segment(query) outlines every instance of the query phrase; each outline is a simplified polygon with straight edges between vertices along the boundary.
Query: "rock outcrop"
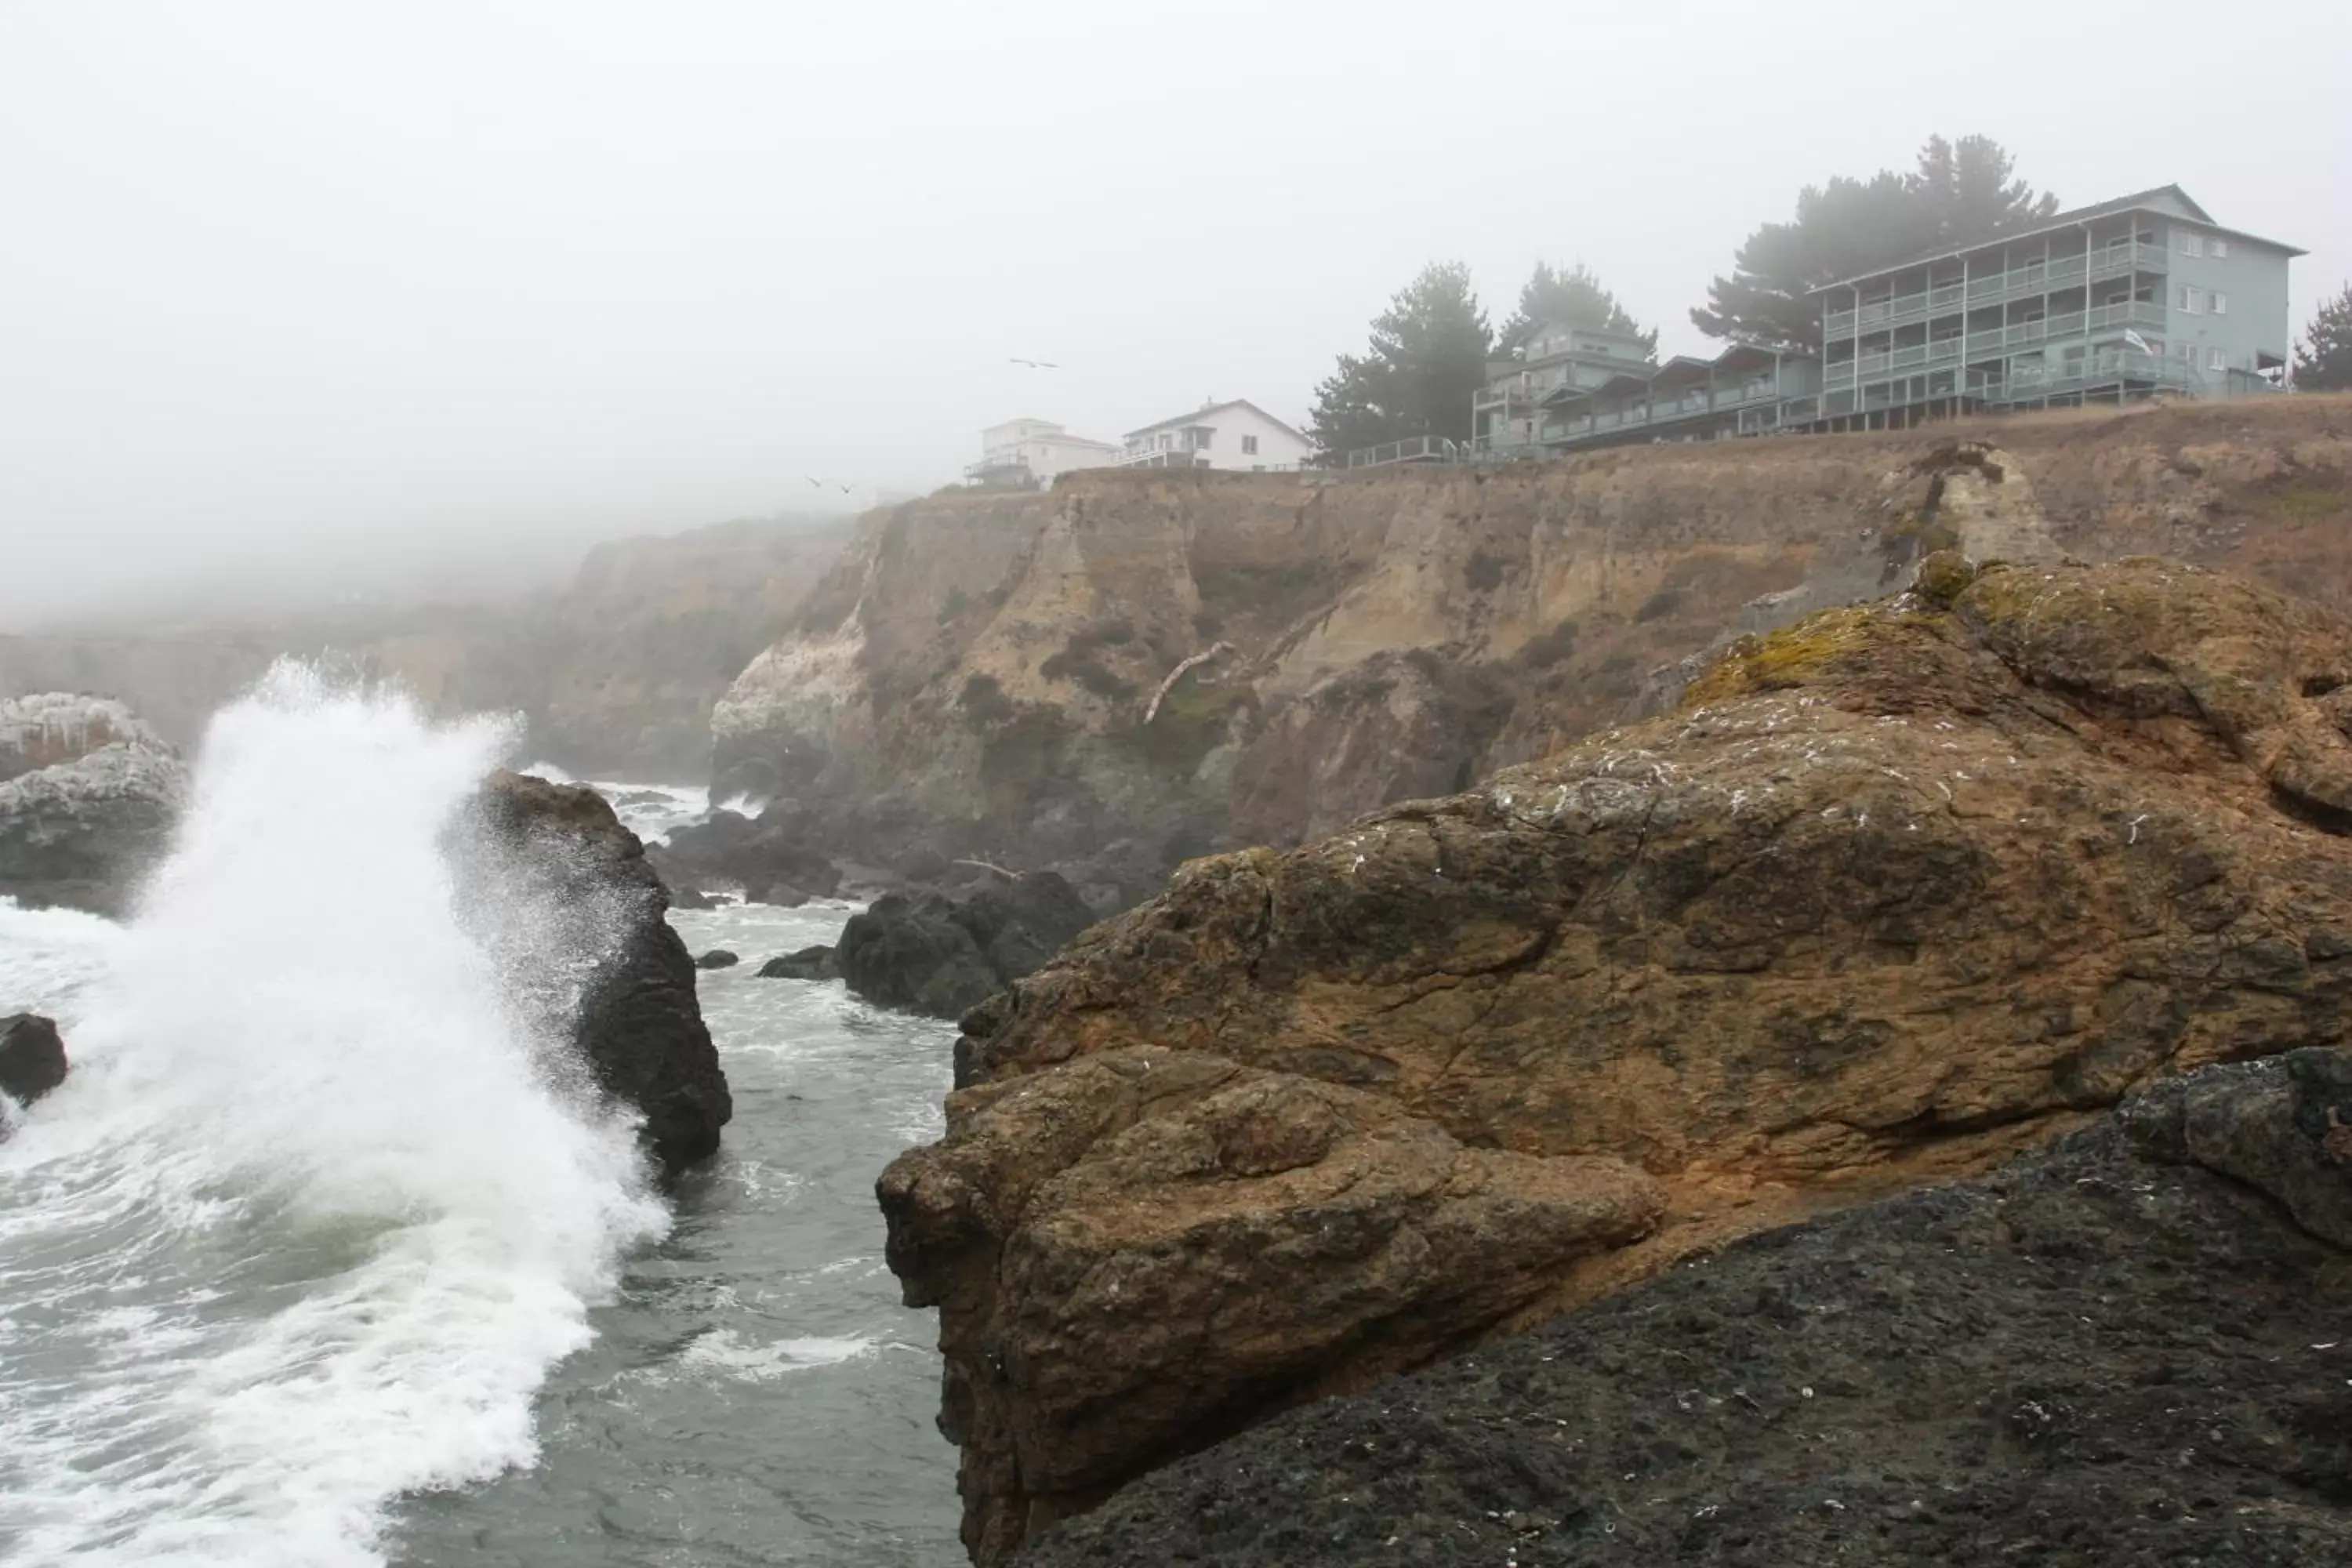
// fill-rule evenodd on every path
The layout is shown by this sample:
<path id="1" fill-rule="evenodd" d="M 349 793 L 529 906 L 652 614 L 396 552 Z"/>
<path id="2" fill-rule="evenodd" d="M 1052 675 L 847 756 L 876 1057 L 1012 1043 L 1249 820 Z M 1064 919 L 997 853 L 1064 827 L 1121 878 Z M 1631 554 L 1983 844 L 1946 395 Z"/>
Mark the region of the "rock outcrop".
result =
<path id="1" fill-rule="evenodd" d="M 1192 862 L 1160 899 L 1100 926 L 966 1019 L 945 1140 L 897 1160 L 878 1186 L 908 1301 L 941 1310 L 944 1429 L 962 1446 L 967 1542 L 985 1563 L 1138 1474 L 1311 1395 L 1341 1390 L 1593 1299 L 1731 1236 L 1998 1163 L 2177 1070 L 2345 1041 L 2352 1012 L 2352 626 L 2314 605 L 2171 561 L 1982 570 L 1936 557 L 1916 592 L 1746 641 L 1696 679 L 1677 713 L 1501 773 L 1465 795 L 1387 807 L 1321 843 Z M 1507 1208 L 1515 1244 L 1487 1255 L 1461 1238 L 1495 1233 L 1462 1204 Z"/>
<path id="2" fill-rule="evenodd" d="M 833 946 L 814 945 L 768 960 L 756 973 L 761 979 L 791 979 L 821 982 L 841 978 Z"/>
<path id="3" fill-rule="evenodd" d="M 63 1042 L 53 1021 L 37 1014 L 19 1014 L 0 1017 L 0 1091 L 20 1105 L 29 1105 L 65 1081 L 68 1064 Z"/>
<path id="4" fill-rule="evenodd" d="M 852 992 L 877 1005 L 954 1019 L 1019 977 L 1032 973 L 1095 920 L 1094 913 L 1066 880 L 1048 870 L 986 883 L 955 898 L 934 890 L 886 895 L 847 921 L 830 960 Z"/>
<path id="5" fill-rule="evenodd" d="M 470 836 L 457 858 L 466 879 L 460 900 L 528 1012 L 576 1055 L 594 1089 L 641 1112 L 643 1142 L 660 1169 L 670 1174 L 715 1152 L 732 1108 L 729 1089 L 697 1001 L 694 961 L 666 917 L 667 897 L 636 838 L 593 790 L 503 771 L 488 780 L 463 830 Z"/>
<path id="6" fill-rule="evenodd" d="M 0 637 L 0 697 L 66 688 L 102 689 L 121 696 L 170 741 L 192 746 L 215 711 L 262 676 L 278 657 L 337 654 L 362 676 L 397 679 L 436 714 L 509 710 L 526 716 L 532 755 L 586 776 L 698 781 L 708 775 L 710 706 L 751 658 L 773 639 L 838 554 L 848 531 L 839 521 L 742 520 L 664 537 L 612 541 L 592 549 L 563 592 L 508 603 L 350 607 L 302 616 L 253 613 L 239 622 Z"/>
<path id="7" fill-rule="evenodd" d="M 807 814 L 789 802 L 764 808 L 756 818 L 723 806 L 701 820 L 672 830 L 660 852 L 660 865 L 694 877 L 699 888 L 724 883 L 740 888 L 746 900 L 795 906 L 813 897 L 831 897 L 838 890 L 844 874 L 829 857 L 810 842 L 812 828 Z"/>
<path id="8" fill-rule="evenodd" d="M 2352 1057 L 2317 1050 L 2175 1079 L 2098 1126 L 1985 1180 L 1934 1188 L 1755 1238 L 1511 1342 L 1287 1415 L 1134 1484 L 1096 1513 L 1057 1527 L 1020 1561 L 1028 1568 L 1182 1562 L 1202 1568 L 1346 1568 L 1374 1562 L 1567 1568 L 1642 1562 L 1748 1568 L 1841 1563 L 1968 1568 L 2065 1563 L 2126 1567 L 2352 1562 Z"/>
<path id="9" fill-rule="evenodd" d="M 1895 591 L 1938 547 L 2016 562 L 2160 552 L 2239 572 L 2277 589 L 2352 607 L 2352 558 L 2333 547 L 2352 522 L 2352 400 L 2303 398 L 1970 422 L 1933 431 L 1628 447 L 1495 469 L 1438 467 L 1360 475 L 1118 471 L 1070 474 L 1042 494 L 946 495 L 868 515 L 835 571 L 713 710 L 717 794 L 793 800 L 822 820 L 819 847 L 854 860 L 889 865 L 910 846 L 1091 881 L 1077 863 L 1121 839 L 1152 892 L 1181 860 L 1215 849 L 1318 838 L 1376 806 L 1465 788 L 1473 778 L 1671 707 L 1694 664 L 1734 637 Z"/>
<path id="10" fill-rule="evenodd" d="M 0 891 L 26 903 L 64 905 L 111 915 L 124 913 L 141 880 L 162 858 L 186 796 L 188 774 L 176 752 L 119 701 L 64 693 L 46 693 L 0 701 Z"/>

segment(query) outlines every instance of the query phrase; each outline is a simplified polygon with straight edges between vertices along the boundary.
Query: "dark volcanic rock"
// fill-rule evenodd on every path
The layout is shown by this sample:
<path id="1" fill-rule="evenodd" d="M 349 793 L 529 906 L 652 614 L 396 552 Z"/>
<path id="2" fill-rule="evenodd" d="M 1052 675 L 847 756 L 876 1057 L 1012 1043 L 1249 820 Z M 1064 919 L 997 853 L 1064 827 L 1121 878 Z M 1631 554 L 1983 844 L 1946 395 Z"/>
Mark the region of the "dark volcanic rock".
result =
<path id="1" fill-rule="evenodd" d="M 1001 878 L 954 899 L 935 891 L 886 896 L 846 922 L 835 954 L 841 972 L 853 992 L 878 1005 L 948 1017 L 957 1017 L 1013 980 L 1034 971 L 1075 935 L 1094 922 L 1095 915 L 1065 879 L 1051 872 L 1035 872 L 1007 880 Z"/>
<path id="2" fill-rule="evenodd" d="M 769 960 L 757 972 L 759 978 L 782 978 L 815 981 L 824 981 L 840 978 L 840 972 L 835 962 L 835 949 L 821 945 L 807 948 Z"/>
<path id="3" fill-rule="evenodd" d="M 699 874 L 667 856 L 666 849 L 656 843 L 644 846 L 645 860 L 653 868 L 668 895 L 670 908 L 680 910 L 706 910 L 718 907 L 718 901 L 699 889 Z"/>
<path id="4" fill-rule="evenodd" d="M 717 970 L 734 966 L 740 963 L 740 956 L 731 951 L 721 949 L 714 949 L 697 957 L 693 963 L 698 970 Z"/>
<path id="5" fill-rule="evenodd" d="M 2119 1567 L 2352 1563 L 2352 1263 L 2342 1227 L 2352 1212 L 2352 1056 L 2317 1051 L 2176 1079 L 2096 1126 L 1983 1181 L 1928 1189 L 1748 1240 L 1523 1337 L 1283 1416 L 1129 1486 L 1095 1513 L 1061 1523 L 1018 1560 L 1028 1568 L 1173 1563 L 1205 1568 L 1351 1568 L 1370 1563 L 1563 1567 L 1646 1563 L 1762 1568 L 1831 1563 L 2000 1567 L 2027 1562 Z"/>
<path id="6" fill-rule="evenodd" d="M 830 897 L 840 888 L 841 869 L 809 840 L 818 830 L 810 815 L 792 802 L 782 802 L 768 807 L 756 820 L 729 809 L 715 810 L 706 820 L 672 829 L 663 851 L 664 858 L 705 879 L 732 881 L 746 888 L 749 901 L 784 901 L 761 896 L 776 889 L 817 897 Z"/>
<path id="7" fill-rule="evenodd" d="M 510 984 L 548 1019 L 566 1022 L 598 1089 L 643 1112 L 642 1137 L 659 1165 L 671 1173 L 714 1152 L 732 1109 L 730 1092 L 696 998 L 693 960 L 665 918 L 668 896 L 637 840 L 594 790 L 500 771 L 486 782 L 473 824 L 479 837 L 459 859 L 470 876 L 466 893 L 482 913 L 477 926 L 495 947 Z M 533 919 L 500 921 L 499 905 L 526 894 Z"/>
<path id="8" fill-rule="evenodd" d="M 0 1017 L 0 1092 L 27 1106 L 63 1082 L 68 1073 L 68 1060 L 63 1043 L 53 1021 L 37 1014 L 20 1014 Z"/>
<path id="9" fill-rule="evenodd" d="M 123 912 L 139 881 L 163 857 L 185 797 L 187 773 L 175 751 L 119 702 L 90 697 L 47 694 L 0 701 L 0 891 L 28 904 L 60 904 L 112 915 Z"/>

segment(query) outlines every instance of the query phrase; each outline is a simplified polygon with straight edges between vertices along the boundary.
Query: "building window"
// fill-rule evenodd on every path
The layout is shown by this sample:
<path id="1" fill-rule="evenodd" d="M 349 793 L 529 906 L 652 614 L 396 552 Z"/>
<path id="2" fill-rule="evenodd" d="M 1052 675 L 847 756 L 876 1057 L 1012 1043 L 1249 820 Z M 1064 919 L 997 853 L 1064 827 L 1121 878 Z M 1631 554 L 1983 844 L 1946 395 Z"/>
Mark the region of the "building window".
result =
<path id="1" fill-rule="evenodd" d="M 2224 291 L 2216 290 L 2210 296 L 2211 314 L 2221 315 L 2228 313 L 2228 296 Z"/>
<path id="2" fill-rule="evenodd" d="M 2204 254 L 2203 238 L 2200 235 L 2183 230 L 2179 232 L 2179 249 L 2180 254 L 2192 257 L 2200 257 Z"/>
<path id="3" fill-rule="evenodd" d="M 2217 347 L 2209 349 L 2207 356 L 2207 367 L 2210 371 L 2220 372 L 2226 369 L 2226 362 L 2223 351 Z"/>
<path id="4" fill-rule="evenodd" d="M 1243 436 L 1241 439 L 1241 448 L 1244 455 L 1256 455 L 1259 450 L 1258 437 L 1255 436 Z"/>
<path id="5" fill-rule="evenodd" d="M 2229 254 L 2228 241 L 2215 237 L 2210 243 L 2210 255 L 2217 258 L 2226 258 Z"/>
<path id="6" fill-rule="evenodd" d="M 2204 313 L 2206 291 L 2189 285 L 2182 284 L 2177 288 L 2177 307 L 2185 313 L 2195 314 Z"/>

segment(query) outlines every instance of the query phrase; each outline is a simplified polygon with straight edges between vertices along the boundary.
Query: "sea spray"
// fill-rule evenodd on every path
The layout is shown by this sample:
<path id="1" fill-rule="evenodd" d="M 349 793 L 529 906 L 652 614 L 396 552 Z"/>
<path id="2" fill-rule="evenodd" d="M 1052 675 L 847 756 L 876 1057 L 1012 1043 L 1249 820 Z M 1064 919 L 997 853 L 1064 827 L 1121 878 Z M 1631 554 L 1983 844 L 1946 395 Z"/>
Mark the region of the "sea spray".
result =
<path id="1" fill-rule="evenodd" d="M 189 816 L 131 927 L 102 945 L 102 965 L 73 990 L 75 1075 L 0 1147 L 0 1551 L 13 1563 L 374 1563 L 384 1504 L 403 1491 L 463 1483 L 532 1458 L 531 1398 L 549 1366 L 586 1342 L 585 1307 L 610 1287 L 619 1256 L 666 1223 L 644 1185 L 627 1126 L 551 1089 L 544 1065 L 556 1049 L 502 994 L 499 971 L 454 909 L 451 824 L 509 737 L 496 722 L 429 725 L 404 697 L 330 681 L 302 665 L 283 664 L 215 721 L 200 751 Z"/>

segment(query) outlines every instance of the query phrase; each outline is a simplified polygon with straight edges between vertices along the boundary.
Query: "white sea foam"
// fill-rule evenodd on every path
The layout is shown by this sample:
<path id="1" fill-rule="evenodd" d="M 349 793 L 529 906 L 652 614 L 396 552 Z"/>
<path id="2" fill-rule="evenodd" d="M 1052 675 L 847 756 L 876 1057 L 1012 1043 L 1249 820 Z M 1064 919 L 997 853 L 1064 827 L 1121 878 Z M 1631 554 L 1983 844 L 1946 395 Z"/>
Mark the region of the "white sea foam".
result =
<path id="1" fill-rule="evenodd" d="M 453 814 L 509 740 L 495 723 L 430 726 L 400 696 L 338 689 L 299 666 L 282 666 L 215 721 L 200 752 L 188 821 L 131 927 L 0 905 L 0 1006 L 37 1003 L 67 1018 L 75 1072 L 0 1148 L 0 1557 L 15 1563 L 320 1565 L 377 1563 L 383 1506 L 403 1491 L 463 1483 L 532 1459 L 531 1397 L 551 1364 L 587 1341 L 586 1306 L 611 1287 L 620 1254 L 667 1223 L 643 1183 L 627 1127 L 584 1111 L 546 1089 L 482 951 L 457 921 L 440 844 Z"/>
<path id="2" fill-rule="evenodd" d="M 832 1365 L 875 1353 L 882 1342 L 864 1337 L 817 1337 L 787 1339 L 761 1343 L 751 1343 L 732 1330 L 720 1329 L 702 1334 L 686 1347 L 678 1361 L 685 1369 L 750 1382 L 767 1382 L 792 1373 Z"/>

